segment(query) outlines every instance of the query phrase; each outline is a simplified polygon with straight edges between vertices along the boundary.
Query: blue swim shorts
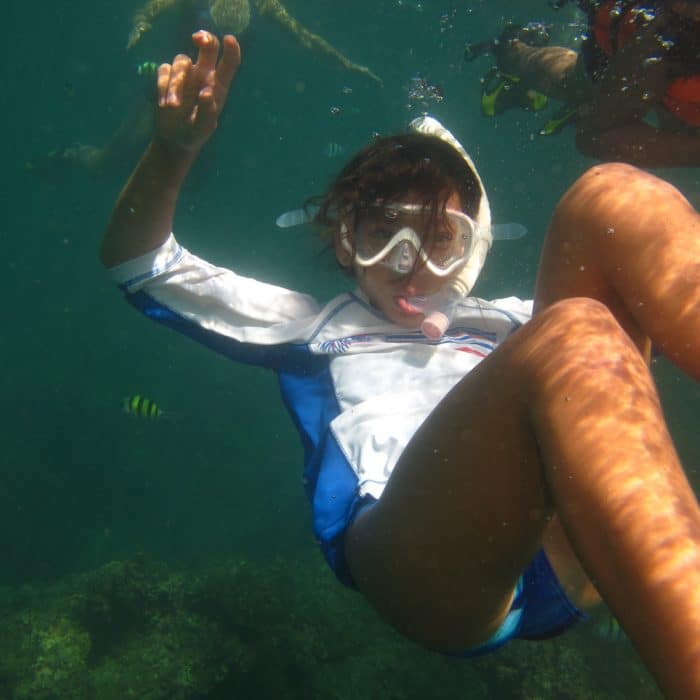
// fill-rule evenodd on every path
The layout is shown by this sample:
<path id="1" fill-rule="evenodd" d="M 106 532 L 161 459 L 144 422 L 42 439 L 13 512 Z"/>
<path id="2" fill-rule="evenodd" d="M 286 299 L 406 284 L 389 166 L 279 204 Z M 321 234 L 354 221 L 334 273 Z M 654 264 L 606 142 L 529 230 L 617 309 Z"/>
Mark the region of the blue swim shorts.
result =
<path id="1" fill-rule="evenodd" d="M 506 644 L 512 639 L 548 639 L 561 634 L 577 622 L 588 619 L 588 615 L 576 607 L 569 599 L 559 583 L 545 552 L 541 549 L 523 572 L 516 586 L 512 604 L 506 618 L 492 637 L 479 645 L 463 651 L 450 652 L 449 656 L 470 657 L 488 653 Z M 346 561 L 343 533 L 323 549 L 326 559 L 340 581 L 351 588 L 356 588 Z M 377 501 L 369 496 L 355 503 L 349 523 L 363 511 L 373 506 Z"/>
<path id="2" fill-rule="evenodd" d="M 540 550 L 518 580 L 511 608 L 502 624 L 492 637 L 481 644 L 463 651 L 447 652 L 450 656 L 467 657 L 478 656 L 495 650 L 514 639 L 539 640 L 557 636 L 579 621 L 588 619 L 588 615 L 576 607 L 568 598 L 561 586 L 549 562 L 544 550 Z M 333 556 L 327 558 L 339 580 L 349 587 L 356 588 L 345 559 L 343 535 L 333 542 Z M 356 506 L 354 517 L 362 511 L 376 503 L 375 499 L 367 498 Z"/>
<path id="3" fill-rule="evenodd" d="M 588 619 L 588 615 L 579 609 L 569 600 L 561 586 L 549 562 L 544 550 L 540 550 L 525 570 L 518 581 L 514 598 L 509 612 L 500 627 L 492 637 L 478 646 L 452 654 L 461 657 L 469 657 L 481 655 L 492 651 L 504 645 L 513 639 L 540 640 L 557 636 L 577 622 Z"/>

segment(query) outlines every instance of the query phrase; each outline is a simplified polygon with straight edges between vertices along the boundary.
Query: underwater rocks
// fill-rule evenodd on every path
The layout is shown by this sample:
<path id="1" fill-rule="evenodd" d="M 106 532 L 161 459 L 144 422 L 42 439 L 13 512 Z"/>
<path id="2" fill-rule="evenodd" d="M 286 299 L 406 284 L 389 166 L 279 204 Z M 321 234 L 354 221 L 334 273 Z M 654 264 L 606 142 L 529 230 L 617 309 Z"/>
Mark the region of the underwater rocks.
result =
<path id="1" fill-rule="evenodd" d="M 552 641 L 536 643 L 516 642 L 501 652 L 473 660 L 462 660 L 431 653 L 408 643 L 381 622 L 358 594 L 340 587 L 317 557 L 305 562 L 279 560 L 261 565 L 236 560 L 200 570 L 177 571 L 144 558 L 109 563 L 98 570 L 73 576 L 48 586 L 0 590 L 0 700 L 169 700 L 296 699 L 351 700 L 378 697 L 389 700 L 524 699 L 657 698 L 653 684 L 628 647 L 602 649 L 592 634 L 578 631 Z"/>

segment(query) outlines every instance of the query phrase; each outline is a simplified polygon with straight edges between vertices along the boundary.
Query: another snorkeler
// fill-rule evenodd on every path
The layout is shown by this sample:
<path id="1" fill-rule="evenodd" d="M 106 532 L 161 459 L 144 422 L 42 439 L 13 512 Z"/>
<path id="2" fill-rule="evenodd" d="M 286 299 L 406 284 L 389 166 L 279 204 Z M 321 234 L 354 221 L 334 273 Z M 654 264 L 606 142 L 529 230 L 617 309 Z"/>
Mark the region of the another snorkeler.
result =
<path id="1" fill-rule="evenodd" d="M 269 16 L 290 32 L 304 48 L 316 51 L 336 61 L 346 69 L 366 76 L 378 83 L 382 83 L 381 79 L 368 68 L 353 62 L 341 53 L 327 41 L 318 35 L 311 32 L 290 15 L 280 0 L 149 0 L 135 12 L 127 48 L 132 49 L 153 24 L 165 11 L 175 8 L 186 11 L 196 17 L 199 22 L 198 26 L 203 26 L 202 21 L 211 26 L 213 33 L 220 35 L 230 33 L 239 36 L 247 30 L 256 11 L 259 16 Z"/>
<path id="2" fill-rule="evenodd" d="M 478 45 L 480 52 L 491 50 L 497 58 L 499 71 L 518 76 L 521 88 L 535 90 L 564 103 L 560 121 L 554 120 L 543 128 L 543 133 L 552 133 L 569 121 L 576 124 L 576 145 L 583 154 L 603 160 L 618 160 L 644 167 L 694 167 L 700 165 L 700 14 L 700 0 L 579 0 L 579 5 L 587 14 L 588 28 L 580 53 L 566 47 L 537 45 L 514 34 L 511 27 L 499 40 Z M 471 49 L 466 55 L 469 60 L 476 54 Z"/>
<path id="3" fill-rule="evenodd" d="M 382 86 L 382 79 L 365 66 L 353 62 L 322 37 L 310 31 L 291 15 L 279 0 L 149 0 L 135 13 L 127 47 L 131 50 L 166 11 L 177 10 L 181 12 L 189 35 L 193 27 L 203 27 L 220 36 L 230 33 L 240 36 L 246 33 L 256 14 L 260 16 L 268 16 L 289 31 L 303 48 L 320 54 L 339 64 L 345 69 L 363 75 Z M 112 169 L 115 164 L 130 160 L 142 150 L 152 130 L 151 84 L 148 83 L 148 100 L 137 99 L 124 120 L 106 143 L 100 146 L 79 143 L 63 149 L 58 149 L 44 157 L 28 164 L 28 169 L 43 172 L 55 170 L 67 165 L 77 166 L 91 173 L 96 173 Z"/>
<path id="4" fill-rule="evenodd" d="M 484 116 L 493 117 L 515 107 L 536 112 L 546 108 L 548 101 L 548 96 L 532 88 L 517 75 L 504 72 L 497 66 L 492 66 L 481 80 L 481 106 Z M 525 25 L 518 25 L 509 22 L 497 41 L 517 40 L 532 46 L 543 46 L 550 42 L 550 28 L 542 22 L 531 22 Z M 464 51 L 465 61 L 472 61 L 484 54 L 494 52 L 495 41 L 490 40 L 476 44 L 466 44 Z"/>
<path id="5" fill-rule="evenodd" d="M 696 382 L 700 379 L 700 216 L 672 185 L 627 165 L 611 164 L 590 169 L 569 190 L 556 206 L 540 262 L 532 317 L 530 304 L 511 297 L 490 302 L 468 295 L 489 250 L 491 233 L 488 199 L 472 161 L 454 136 L 432 118 L 416 119 L 411 133 L 377 139 L 345 165 L 325 196 L 315 219 L 329 230 L 339 265 L 356 276 L 359 288 L 320 307 L 313 298 L 214 267 L 181 247 L 171 233 L 176 205 L 185 176 L 215 128 L 241 57 L 237 41 L 227 35 L 220 60 L 218 39 L 202 31 L 193 37 L 199 51 L 196 63 L 181 55 L 159 68 L 156 126 L 152 141 L 118 199 L 102 243 L 101 257 L 134 307 L 230 358 L 274 369 L 305 446 L 305 485 L 312 504 L 315 531 L 326 559 L 342 582 L 357 587 L 394 628 L 427 648 L 469 656 L 493 649 L 514 638 L 541 639 L 561 633 L 602 595 L 668 698 L 700 698 L 700 509 L 674 449 L 648 365 L 650 341 Z"/>

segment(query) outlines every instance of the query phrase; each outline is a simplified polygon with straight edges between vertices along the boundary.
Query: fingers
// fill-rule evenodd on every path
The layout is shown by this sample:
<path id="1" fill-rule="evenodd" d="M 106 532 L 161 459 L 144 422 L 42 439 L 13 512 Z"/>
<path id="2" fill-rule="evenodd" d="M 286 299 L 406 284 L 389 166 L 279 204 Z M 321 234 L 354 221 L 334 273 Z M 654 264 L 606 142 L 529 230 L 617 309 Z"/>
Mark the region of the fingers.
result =
<path id="1" fill-rule="evenodd" d="M 158 102 L 159 106 L 179 107 L 182 103 L 184 89 L 187 83 L 188 78 L 192 69 L 192 63 L 190 57 L 183 54 L 179 54 L 174 59 L 172 65 L 166 64 L 159 66 L 157 83 L 158 87 Z"/>
<path id="2" fill-rule="evenodd" d="M 225 35 L 223 41 L 223 54 L 218 67 L 217 76 L 218 81 L 223 88 L 227 90 L 241 63 L 241 52 L 239 42 L 231 35 Z"/>
<path id="3" fill-rule="evenodd" d="M 198 109 L 192 120 L 192 124 L 199 129 L 205 132 L 213 131 L 216 127 L 219 115 L 219 106 L 216 102 L 213 88 L 207 87 L 201 90 L 198 97 Z"/>
<path id="4" fill-rule="evenodd" d="M 196 65 L 197 71 L 205 74 L 216 69 L 216 67 L 220 46 L 218 38 L 214 35 L 204 30 L 195 33 L 192 38 L 194 43 L 198 48 L 198 55 Z"/>
<path id="5" fill-rule="evenodd" d="M 236 38 L 231 35 L 224 35 L 223 40 L 223 52 L 218 65 L 220 43 L 217 37 L 208 32 L 202 30 L 193 35 L 193 41 L 199 50 L 195 66 L 199 74 L 204 75 L 215 73 L 216 80 L 224 89 L 228 88 L 241 62 L 241 53 L 240 46 Z"/>
<path id="6" fill-rule="evenodd" d="M 165 63 L 158 66 L 157 79 L 157 101 L 159 106 L 161 107 L 165 105 L 168 88 L 170 80 L 170 76 L 172 68 L 170 64 Z"/>
<path id="7" fill-rule="evenodd" d="M 182 54 L 177 55 L 170 64 L 159 65 L 157 76 L 158 110 L 156 124 L 160 138 L 173 142 L 190 150 L 200 148 L 216 128 L 219 116 L 223 108 L 231 82 L 241 62 L 240 46 L 234 36 L 228 35 L 223 38 L 223 52 L 219 59 L 220 41 L 208 32 L 200 31 L 193 35 L 193 41 L 198 51 L 197 60 L 194 64 L 189 56 Z"/>

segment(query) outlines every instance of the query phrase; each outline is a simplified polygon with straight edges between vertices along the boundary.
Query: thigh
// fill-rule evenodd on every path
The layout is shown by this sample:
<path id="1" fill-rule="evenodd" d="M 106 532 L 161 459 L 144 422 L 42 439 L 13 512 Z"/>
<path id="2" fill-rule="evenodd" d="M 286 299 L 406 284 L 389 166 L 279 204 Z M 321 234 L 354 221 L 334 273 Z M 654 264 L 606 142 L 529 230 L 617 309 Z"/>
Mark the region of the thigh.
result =
<path id="1" fill-rule="evenodd" d="M 537 445 L 527 412 L 528 382 L 523 356 L 532 350 L 532 342 L 543 342 L 541 321 L 532 321 L 511 337 L 456 386 L 427 419 L 404 451 L 379 502 L 359 517 L 346 534 L 346 552 L 353 579 L 379 612 L 401 632 L 429 647 L 441 649 L 464 649 L 489 637 L 496 630 L 507 611 L 519 576 L 541 546 L 543 533 L 554 511 L 544 482 Z"/>

